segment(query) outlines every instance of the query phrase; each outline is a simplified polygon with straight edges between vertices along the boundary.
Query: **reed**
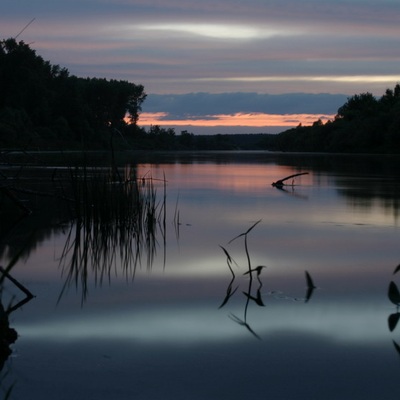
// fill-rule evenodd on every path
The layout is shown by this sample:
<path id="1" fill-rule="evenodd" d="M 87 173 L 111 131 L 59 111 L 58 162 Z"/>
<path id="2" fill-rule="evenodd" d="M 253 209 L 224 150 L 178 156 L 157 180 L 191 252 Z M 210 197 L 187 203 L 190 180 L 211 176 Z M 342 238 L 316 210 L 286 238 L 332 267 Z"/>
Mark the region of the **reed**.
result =
<path id="1" fill-rule="evenodd" d="M 148 174 L 139 178 L 134 168 L 130 167 L 125 168 L 124 180 L 115 180 L 115 171 L 104 169 L 89 168 L 84 166 L 70 169 L 70 186 L 71 196 L 73 200 L 71 210 L 74 216 L 60 260 L 60 264 L 65 281 L 59 300 L 69 285 L 81 286 L 83 302 L 88 294 L 88 277 L 93 274 L 95 284 L 102 284 L 105 280 L 110 281 L 111 275 L 121 268 L 127 278 L 133 279 L 138 266 L 142 265 L 145 257 L 148 270 L 152 267 L 158 245 L 157 236 L 162 235 L 165 248 L 166 204 L 166 182 L 164 176 L 163 195 L 159 201 L 153 178 Z"/>
<path id="2" fill-rule="evenodd" d="M 246 292 L 242 292 L 246 298 L 243 315 L 242 319 L 231 313 L 229 314 L 229 318 L 241 326 L 245 327 L 253 336 L 259 340 L 262 338 L 255 332 L 247 321 L 248 310 L 251 299 L 253 301 L 259 306 L 264 306 L 261 296 L 261 291 L 262 283 L 259 276 L 264 266 L 259 266 L 255 268 L 252 268 L 251 259 L 247 241 L 248 235 L 262 220 L 258 220 L 248 229 L 244 232 L 236 236 L 227 243 L 230 244 L 240 238 L 244 237 L 244 247 L 247 260 L 247 266 L 248 270 L 244 273 L 249 275 L 248 287 Z M 220 308 L 224 307 L 237 290 L 239 286 L 238 286 L 232 291 L 233 283 L 236 277 L 232 267 L 233 262 L 237 265 L 226 248 L 220 245 L 220 247 L 225 254 L 228 267 L 232 275 L 232 279 L 230 282 L 226 291 L 226 295 L 222 303 L 219 307 Z M 259 283 L 259 287 L 257 289 L 257 296 L 252 296 L 253 277 L 251 273 L 256 272 Z"/>
<path id="3" fill-rule="evenodd" d="M 265 307 L 261 291 L 263 283 L 260 277 L 263 270 L 267 268 L 265 265 L 259 265 L 253 268 L 248 243 L 248 235 L 262 220 L 258 220 L 249 228 L 244 232 L 236 236 L 228 242 L 228 245 L 241 238 L 244 238 L 244 250 L 247 261 L 247 271 L 242 274 L 248 276 L 247 290 L 241 292 L 246 298 L 243 313 L 243 318 L 238 317 L 232 313 L 229 314 L 229 318 L 236 323 L 244 327 L 256 338 L 261 340 L 261 338 L 252 328 L 248 322 L 248 312 L 250 301 L 260 307 Z M 227 265 L 232 275 L 232 278 L 227 287 L 225 296 L 219 308 L 224 307 L 239 288 L 239 283 L 233 290 L 233 284 L 236 280 L 236 276 L 232 267 L 233 263 L 239 267 L 231 255 L 226 248 L 220 245 L 220 246 L 226 257 Z M 305 271 L 307 289 L 305 297 L 301 299 L 284 295 L 280 298 L 289 299 L 295 301 L 304 301 L 306 304 L 310 299 L 315 289 L 319 289 L 315 285 L 310 273 Z M 400 308 L 400 292 L 394 282 L 390 282 L 388 293 L 389 299 Z M 400 314 L 397 309 L 396 314 L 392 314 L 389 318 L 389 326 L 392 331 L 400 318 Z M 258 280 L 258 287 L 253 288 L 253 272 Z M 394 270 L 394 274 L 400 270 L 400 265 Z M 277 293 L 276 291 L 273 291 L 268 294 Z"/>
<path id="4" fill-rule="evenodd" d="M 13 390 L 15 386 L 16 382 L 10 383 L 5 384 L 5 383 L 8 379 L 8 375 L 10 371 L 1 372 L 1 368 L 0 371 L 0 390 L 3 394 L 3 400 L 7 400 L 11 398 Z"/>
<path id="5" fill-rule="evenodd" d="M 257 220 L 246 232 L 240 234 L 229 241 L 229 244 L 241 237 L 244 237 L 244 243 L 246 256 L 248 263 L 248 271 L 250 278 L 251 281 L 252 279 L 252 274 L 253 270 L 251 265 L 251 261 L 250 254 L 248 248 L 248 243 L 247 238 L 252 229 L 261 222 L 261 220 Z"/>

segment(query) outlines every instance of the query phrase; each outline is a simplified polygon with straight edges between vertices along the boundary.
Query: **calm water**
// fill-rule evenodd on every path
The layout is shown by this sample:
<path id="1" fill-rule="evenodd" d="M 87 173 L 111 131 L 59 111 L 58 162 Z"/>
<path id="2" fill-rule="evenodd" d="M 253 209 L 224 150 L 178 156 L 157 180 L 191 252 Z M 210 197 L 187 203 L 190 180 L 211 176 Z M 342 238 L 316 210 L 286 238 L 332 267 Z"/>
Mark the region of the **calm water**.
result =
<path id="1" fill-rule="evenodd" d="M 165 227 L 158 230 L 155 252 L 142 251 L 140 267 L 129 269 L 121 268 L 118 248 L 108 275 L 102 277 L 90 266 L 83 281 L 81 275 L 63 290 L 68 259 L 60 260 L 71 226 L 39 223 L 31 216 L 31 221 L 22 221 L 3 249 L 1 264 L 6 265 L 25 234 L 37 223 L 35 242 L 11 270 L 13 276 L 37 296 L 10 315 L 10 324 L 19 335 L 1 372 L 1 391 L 13 384 L 12 399 L 140 399 L 159 400 L 272 398 L 277 399 L 398 399 L 400 388 L 400 326 L 396 328 L 397 308 L 388 298 L 388 288 L 391 281 L 400 287 L 400 273 L 392 274 L 400 260 L 399 208 L 400 204 L 399 159 L 359 156 L 316 156 L 258 153 L 208 153 L 170 157 L 159 155 L 141 160 L 137 167 L 139 176 L 152 176 L 156 181 L 158 195 L 162 199 L 164 175 L 167 181 Z M 15 303 L 25 296 L 7 280 L 3 289 L 3 304 Z M 282 190 L 271 186 L 272 182 L 298 172 L 309 172 Z M 250 267 L 265 266 L 259 276 L 246 274 Z M 305 271 L 310 274 L 316 289 L 308 290 Z M 88 294 L 84 300 L 82 283 L 87 284 Z M 232 258 L 231 264 L 221 245 Z"/>

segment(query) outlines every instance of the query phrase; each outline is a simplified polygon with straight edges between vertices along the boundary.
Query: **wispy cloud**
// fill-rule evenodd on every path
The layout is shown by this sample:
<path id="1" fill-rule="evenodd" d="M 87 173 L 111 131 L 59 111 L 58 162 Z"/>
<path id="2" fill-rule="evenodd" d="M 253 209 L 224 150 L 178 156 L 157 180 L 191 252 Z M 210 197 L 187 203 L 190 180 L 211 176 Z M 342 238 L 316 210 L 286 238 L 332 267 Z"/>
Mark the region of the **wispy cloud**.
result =
<path id="1" fill-rule="evenodd" d="M 144 85 L 148 94 L 231 93 L 230 98 L 224 97 L 225 108 L 214 104 L 214 110 L 197 115 L 235 115 L 239 113 L 275 113 L 332 115 L 337 109 L 320 110 L 318 102 L 306 102 L 314 110 L 293 108 L 291 103 L 279 103 L 280 98 L 272 98 L 279 106 L 261 109 L 264 99 L 252 99 L 248 96 L 243 96 L 249 107 L 238 109 L 238 92 L 265 94 L 290 94 L 295 92 L 351 94 L 368 91 L 379 95 L 400 81 L 398 50 L 400 46 L 400 2 L 396 0 L 283 0 L 279 1 L 241 0 L 85 0 L 42 0 L 38 2 L 30 0 L 3 0 L 0 4 L 0 33 L 3 38 L 14 36 L 33 18 L 37 18 L 19 38 L 32 45 L 44 58 L 69 69 L 73 75 L 126 80 Z M 147 112 L 165 112 L 172 120 L 184 114 L 186 103 L 174 101 L 182 110 L 155 109 L 153 100 L 150 95 L 146 102 Z M 193 101 L 191 109 L 199 108 L 198 96 L 186 97 L 185 102 Z M 321 104 L 328 100 L 319 98 Z"/>
<path id="2" fill-rule="evenodd" d="M 193 23 L 189 24 L 177 23 L 165 24 L 145 25 L 139 26 L 140 29 L 148 31 L 158 31 L 164 34 L 172 33 L 187 34 L 209 38 L 235 41 L 239 39 L 247 40 L 256 39 L 264 39 L 279 36 L 290 36 L 295 34 L 295 31 L 286 29 L 259 27 L 248 25 L 243 25 L 223 23 L 215 24 L 199 24 Z"/>

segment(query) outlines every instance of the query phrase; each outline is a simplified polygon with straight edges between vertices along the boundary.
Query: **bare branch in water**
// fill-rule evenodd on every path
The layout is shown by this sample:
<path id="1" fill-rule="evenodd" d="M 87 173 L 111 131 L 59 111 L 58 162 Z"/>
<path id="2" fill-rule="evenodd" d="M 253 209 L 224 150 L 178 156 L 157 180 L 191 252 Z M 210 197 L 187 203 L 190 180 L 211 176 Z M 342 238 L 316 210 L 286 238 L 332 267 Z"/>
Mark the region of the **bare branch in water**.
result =
<path id="1" fill-rule="evenodd" d="M 295 177 L 308 174 L 308 172 L 301 172 L 303 173 L 299 173 L 288 176 L 282 179 L 272 183 L 272 186 L 277 187 L 281 187 L 285 185 L 284 182 L 285 181 Z"/>

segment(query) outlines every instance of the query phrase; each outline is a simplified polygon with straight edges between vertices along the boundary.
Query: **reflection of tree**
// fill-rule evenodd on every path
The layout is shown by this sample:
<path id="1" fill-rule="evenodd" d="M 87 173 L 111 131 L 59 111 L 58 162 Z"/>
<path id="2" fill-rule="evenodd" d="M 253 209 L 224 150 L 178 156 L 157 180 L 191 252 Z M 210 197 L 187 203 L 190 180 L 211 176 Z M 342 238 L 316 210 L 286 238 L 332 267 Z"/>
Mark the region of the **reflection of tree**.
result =
<path id="1" fill-rule="evenodd" d="M 0 303 L 0 371 L 2 370 L 5 362 L 9 356 L 12 352 L 10 348 L 11 344 L 13 344 L 16 340 L 18 335 L 15 329 L 11 328 L 9 324 L 9 311 L 4 309 L 3 303 Z"/>
<path id="2" fill-rule="evenodd" d="M 11 346 L 17 340 L 18 336 L 16 330 L 10 326 L 9 317 L 12 312 L 20 308 L 34 297 L 28 289 L 24 287 L 21 283 L 12 277 L 9 272 L 17 260 L 15 258 L 5 269 L 0 266 L 0 389 L 5 390 L 5 399 L 9 398 L 15 384 L 7 384 L 6 380 L 8 373 L 3 371 L 4 366 L 9 357 L 12 353 Z M 3 296 L 4 280 L 7 279 L 25 294 L 26 297 L 14 304 L 13 305 L 12 300 L 6 308 L 3 304 Z"/>
<path id="3" fill-rule="evenodd" d="M 33 169 L 23 165 L 19 167 L 1 172 L 0 185 L 0 215 L 2 222 L 0 229 L 0 256 L 4 259 L 12 259 L 17 255 L 27 258 L 32 250 L 42 241 L 55 232 L 64 231 L 65 227 L 70 227 L 60 262 L 66 280 L 63 292 L 71 284 L 82 285 L 82 299 L 86 298 L 88 277 L 92 273 L 97 284 L 111 277 L 112 268 L 120 264 L 125 274 L 133 277 L 137 267 L 145 262 L 149 268 L 153 263 L 158 245 L 157 236 L 162 235 L 165 254 L 166 179 L 162 180 L 164 187 L 164 197 L 160 201 L 157 195 L 153 179 L 149 173 L 142 177 L 137 177 L 136 166 L 127 165 L 121 174 L 114 162 L 110 168 L 91 167 L 87 165 L 99 162 L 104 166 L 104 160 L 89 160 L 83 152 L 83 160 L 76 161 L 79 166 L 62 168 L 46 168 L 40 160 L 32 160 L 41 166 Z M 21 213 L 20 204 L 28 205 L 31 213 Z M 62 153 L 56 163 L 63 162 Z M 5 195 L 5 187 L 10 194 Z"/>
<path id="4" fill-rule="evenodd" d="M 383 179 L 382 177 L 366 177 L 362 179 L 341 179 L 337 181 L 338 187 L 338 193 L 344 196 L 350 200 L 352 206 L 356 206 L 361 209 L 368 210 L 378 205 L 384 209 L 386 213 L 392 212 L 396 220 L 399 218 L 400 212 L 399 187 L 397 177 Z"/>
<path id="5" fill-rule="evenodd" d="M 397 218 L 400 211 L 398 173 L 400 166 L 400 158 L 397 156 L 379 156 L 354 154 L 350 155 L 340 154 L 313 154 L 312 156 L 305 154 L 289 154 L 283 154 L 271 155 L 269 159 L 279 165 L 291 166 L 294 170 L 300 166 L 308 169 L 317 180 L 319 176 L 327 174 L 334 177 L 335 184 L 338 194 L 350 200 L 352 205 L 362 208 L 369 209 L 378 204 Z"/>
<path id="6" fill-rule="evenodd" d="M 0 371 L 1 371 L 5 363 L 12 351 L 11 351 L 10 347 L 16 340 L 18 335 L 15 329 L 11 328 L 9 322 L 9 315 L 14 311 L 20 308 L 34 297 L 30 291 L 17 280 L 10 275 L 10 271 L 15 264 L 18 258 L 18 256 L 8 264 L 6 268 L 0 267 Z M 3 287 L 5 278 L 7 279 L 25 295 L 26 297 L 14 304 L 11 303 L 5 308 L 2 302 Z"/>
<path id="7" fill-rule="evenodd" d="M 48 168 L 35 168 L 11 163 L 12 167 L 4 171 L 0 180 L 0 258 L 10 260 L 23 249 L 21 257 L 28 258 L 32 250 L 36 249 L 39 244 L 48 238 L 55 232 L 60 231 L 60 222 L 71 217 L 65 201 L 60 201 L 61 183 L 66 181 L 65 171 L 57 177 L 57 170 Z M 33 158 L 30 162 L 36 162 Z"/>
<path id="8" fill-rule="evenodd" d="M 7 378 L 10 372 L 3 370 L 5 364 L 12 352 L 11 345 L 17 340 L 18 335 L 15 329 L 10 326 L 9 317 L 12 312 L 20 308 L 34 297 L 30 291 L 11 275 L 11 271 L 20 258 L 29 255 L 29 247 L 32 241 L 31 239 L 32 235 L 30 231 L 18 235 L 18 228 L 28 221 L 31 211 L 16 195 L 10 187 L 9 183 L 12 179 L 4 173 L 0 173 L 2 180 L 0 183 L 0 257 L 4 259 L 9 258 L 6 268 L 0 267 L 0 390 L 4 392 L 4 399 L 10 398 L 12 391 L 14 387 L 14 383 L 8 383 Z M 14 302 L 14 296 L 5 307 L 3 303 L 5 284 L 6 280 L 24 293 L 25 297 L 18 301 Z"/>

